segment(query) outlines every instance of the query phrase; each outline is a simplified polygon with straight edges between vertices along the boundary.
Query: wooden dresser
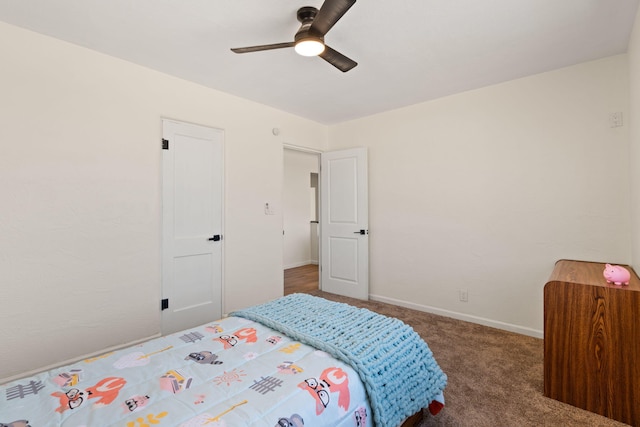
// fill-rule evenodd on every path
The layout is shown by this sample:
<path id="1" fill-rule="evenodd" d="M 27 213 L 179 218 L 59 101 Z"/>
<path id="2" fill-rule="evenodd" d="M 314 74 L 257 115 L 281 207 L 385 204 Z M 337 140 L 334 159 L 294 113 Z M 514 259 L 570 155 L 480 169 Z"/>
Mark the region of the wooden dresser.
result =
<path id="1" fill-rule="evenodd" d="M 640 280 L 631 267 L 625 266 L 631 273 L 630 286 L 618 286 L 607 283 L 603 276 L 604 263 L 564 260 L 559 260 L 544 288 L 544 394 L 548 397 L 635 426 L 640 426 Z"/>

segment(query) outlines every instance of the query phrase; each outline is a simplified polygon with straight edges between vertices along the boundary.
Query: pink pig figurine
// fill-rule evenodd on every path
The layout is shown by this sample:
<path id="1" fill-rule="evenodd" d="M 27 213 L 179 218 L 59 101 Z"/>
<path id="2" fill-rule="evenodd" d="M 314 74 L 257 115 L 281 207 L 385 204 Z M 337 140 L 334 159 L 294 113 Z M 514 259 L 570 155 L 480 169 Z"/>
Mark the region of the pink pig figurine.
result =
<path id="1" fill-rule="evenodd" d="M 609 283 L 613 283 L 616 285 L 629 285 L 630 277 L 630 272 L 622 266 L 616 265 L 606 264 L 603 274 L 608 284 Z"/>

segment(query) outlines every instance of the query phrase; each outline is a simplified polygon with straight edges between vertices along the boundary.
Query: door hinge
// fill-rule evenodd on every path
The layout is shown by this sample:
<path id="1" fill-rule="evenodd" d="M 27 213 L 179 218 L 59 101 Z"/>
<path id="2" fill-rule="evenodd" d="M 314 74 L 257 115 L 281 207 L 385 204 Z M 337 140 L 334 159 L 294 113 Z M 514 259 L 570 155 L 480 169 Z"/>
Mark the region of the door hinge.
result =
<path id="1" fill-rule="evenodd" d="M 163 138 L 162 141 L 162 149 L 167 150 L 169 149 L 169 140 Z"/>
<path id="2" fill-rule="evenodd" d="M 167 299 L 162 299 L 161 302 L 161 311 L 169 308 L 169 300 Z"/>

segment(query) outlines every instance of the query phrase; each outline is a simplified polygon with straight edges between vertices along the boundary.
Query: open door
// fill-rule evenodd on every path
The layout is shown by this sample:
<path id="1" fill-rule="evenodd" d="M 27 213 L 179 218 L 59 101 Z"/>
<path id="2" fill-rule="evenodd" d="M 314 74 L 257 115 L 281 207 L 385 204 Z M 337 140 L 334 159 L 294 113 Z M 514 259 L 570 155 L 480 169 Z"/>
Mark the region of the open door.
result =
<path id="1" fill-rule="evenodd" d="M 320 271 L 321 290 L 328 292 L 360 299 L 367 300 L 369 292 L 368 255 L 368 187 L 367 154 L 366 148 L 357 148 L 353 149 L 321 153 L 321 184 L 320 188 L 321 198 L 320 239 L 321 248 Z"/>

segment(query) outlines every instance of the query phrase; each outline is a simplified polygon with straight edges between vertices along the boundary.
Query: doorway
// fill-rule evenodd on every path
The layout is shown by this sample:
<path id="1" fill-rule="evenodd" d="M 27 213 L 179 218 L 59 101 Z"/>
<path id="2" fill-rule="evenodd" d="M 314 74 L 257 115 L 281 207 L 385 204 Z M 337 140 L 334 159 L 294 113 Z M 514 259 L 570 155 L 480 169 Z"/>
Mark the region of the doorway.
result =
<path id="1" fill-rule="evenodd" d="M 369 294 L 369 262 L 368 191 L 367 152 L 366 148 L 354 148 L 335 151 L 321 152 L 312 151 L 314 163 L 321 172 L 318 187 L 314 189 L 317 197 L 308 196 L 316 202 L 304 204 L 302 218 L 319 218 L 318 229 L 319 262 L 320 268 L 317 289 L 336 294 L 366 300 Z M 296 247 L 297 241 L 292 233 L 287 234 L 288 223 L 286 204 L 291 199 L 283 190 L 284 257 L 292 247 Z M 303 187 L 305 192 L 309 190 L 306 179 L 298 180 L 289 176 L 289 162 L 285 161 L 283 187 L 305 183 Z M 294 263 L 285 257 L 285 270 L 312 263 L 308 260 Z M 284 153 L 310 154 L 310 150 L 290 149 L 285 145 Z M 302 252 L 306 254 L 310 247 L 308 238 L 303 240 Z M 314 222 L 307 219 L 300 222 L 306 227 Z"/>
<path id="2" fill-rule="evenodd" d="M 285 293 L 305 292 L 319 289 L 318 269 L 319 261 L 319 227 L 318 180 L 320 153 L 312 151 L 285 146 L 283 153 L 283 258 Z"/>

